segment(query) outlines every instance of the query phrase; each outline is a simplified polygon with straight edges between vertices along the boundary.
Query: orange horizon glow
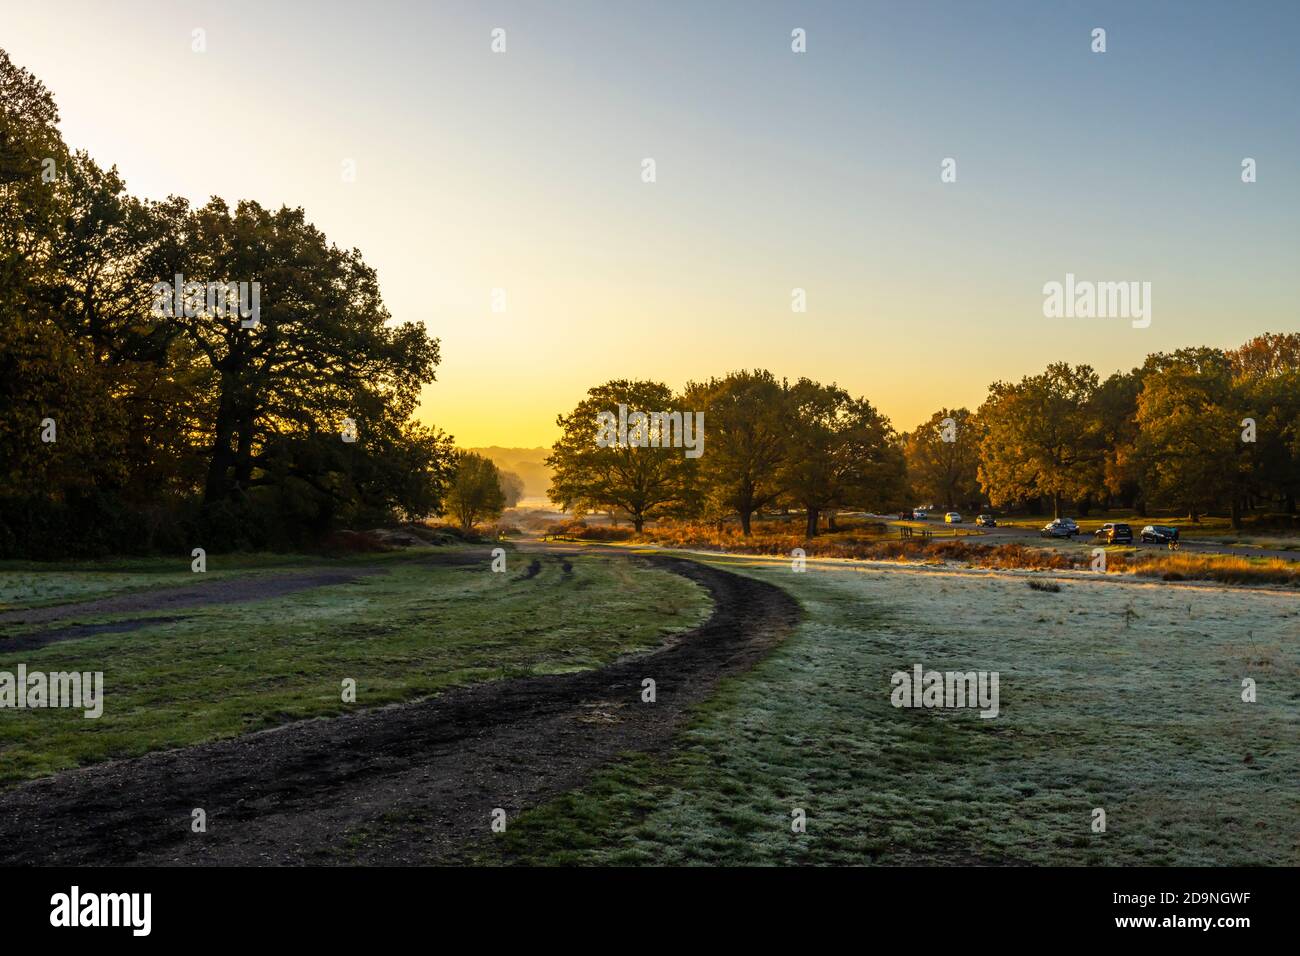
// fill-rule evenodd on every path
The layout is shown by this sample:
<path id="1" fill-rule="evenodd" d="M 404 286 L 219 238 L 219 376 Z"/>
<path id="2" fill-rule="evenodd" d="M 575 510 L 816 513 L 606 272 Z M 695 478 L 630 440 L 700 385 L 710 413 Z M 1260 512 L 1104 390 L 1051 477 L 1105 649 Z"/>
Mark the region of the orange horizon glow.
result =
<path id="1" fill-rule="evenodd" d="M 1263 12 L 1214 25 L 1236 39 L 1204 46 L 1195 16 L 1181 24 L 1142 9 L 1110 12 L 1115 52 L 1093 56 L 1075 17 L 947 7 L 926 17 L 897 5 L 812 5 L 800 13 L 810 37 L 806 55 L 791 54 L 786 13 L 761 6 L 739 19 L 720 9 L 677 11 L 594 4 L 465 6 L 393 2 L 383 17 L 357 18 L 354 4 L 323 0 L 311 15 L 242 0 L 179 4 L 138 0 L 129 24 L 111 4 L 73 0 L 9 8 L 3 47 L 55 94 L 67 143 L 120 170 L 134 195 L 300 205 L 333 243 L 363 251 L 395 320 L 422 322 L 442 343 L 437 382 L 424 390 L 418 418 L 453 435 L 460 447 L 548 447 L 587 388 L 615 378 L 659 380 L 673 388 L 747 367 L 834 383 L 867 398 L 905 432 L 942 407 L 978 407 L 993 380 L 1017 380 L 1059 360 L 1090 364 L 1103 376 L 1140 365 L 1148 353 L 1196 345 L 1234 347 L 1264 332 L 1296 329 L 1297 183 L 1283 169 L 1298 150 L 1293 56 L 1235 61 L 1233 50 L 1270 49 L 1283 35 Z M 1100 281 L 1151 281 L 1155 297 L 1151 328 L 1135 329 L 1123 320 L 1045 319 L 1042 286 L 1069 273 Z M 1242 185 L 1241 156 L 1259 157 L 1259 182 Z M 493 55 L 488 32 L 504 23 L 510 51 Z M 957 158 L 957 182 L 940 182 L 940 161 Z M 807 290 L 807 313 L 791 312 L 793 289 Z M 656 159 L 657 181 L 642 182 L 642 158 Z M 206 52 L 190 49 L 193 29 L 205 29 Z M 356 182 L 341 180 L 343 161 L 355 161 Z M 505 312 L 492 311 L 494 289 L 505 290 Z"/>

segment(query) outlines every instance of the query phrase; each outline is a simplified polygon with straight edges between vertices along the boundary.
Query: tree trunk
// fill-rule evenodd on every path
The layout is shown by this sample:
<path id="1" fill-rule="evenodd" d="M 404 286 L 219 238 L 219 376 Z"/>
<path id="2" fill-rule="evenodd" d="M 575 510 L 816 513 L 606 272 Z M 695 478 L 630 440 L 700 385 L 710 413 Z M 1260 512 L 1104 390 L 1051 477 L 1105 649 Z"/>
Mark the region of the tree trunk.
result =
<path id="1" fill-rule="evenodd" d="M 1058 494 L 1053 494 L 1052 498 L 1053 510 L 1053 517 L 1058 520 L 1061 516 L 1061 496 Z"/>
<path id="2" fill-rule="evenodd" d="M 633 515 L 633 520 L 635 533 L 639 534 L 643 532 L 644 518 L 639 514 Z"/>
<path id="3" fill-rule="evenodd" d="M 205 503 L 211 503 L 225 498 L 228 493 L 228 472 L 234 461 L 234 457 L 231 445 L 235 429 L 235 410 L 227 392 L 223 389 L 218 411 L 205 489 L 204 499 Z"/>
<path id="4" fill-rule="evenodd" d="M 815 537 L 818 533 L 818 522 L 819 514 L 818 509 L 810 507 L 807 510 L 807 517 L 806 536 L 809 538 Z"/>
<path id="5" fill-rule="evenodd" d="M 837 532 L 836 517 L 836 512 L 832 511 L 828 517 L 828 531 L 832 533 Z"/>
<path id="6" fill-rule="evenodd" d="M 253 416 L 250 411 L 240 415 L 240 419 L 235 460 L 235 476 L 234 483 L 236 488 L 246 491 L 251 481 L 251 475 L 253 467 L 251 452 L 253 429 Z"/>
<path id="7" fill-rule="evenodd" d="M 751 535 L 751 516 L 752 512 L 746 510 L 740 512 L 740 516 L 743 535 L 747 537 Z"/>
<path id="8" fill-rule="evenodd" d="M 1231 503 L 1231 527 L 1236 531 L 1241 530 L 1242 524 L 1242 511 L 1240 498 L 1234 496 Z"/>

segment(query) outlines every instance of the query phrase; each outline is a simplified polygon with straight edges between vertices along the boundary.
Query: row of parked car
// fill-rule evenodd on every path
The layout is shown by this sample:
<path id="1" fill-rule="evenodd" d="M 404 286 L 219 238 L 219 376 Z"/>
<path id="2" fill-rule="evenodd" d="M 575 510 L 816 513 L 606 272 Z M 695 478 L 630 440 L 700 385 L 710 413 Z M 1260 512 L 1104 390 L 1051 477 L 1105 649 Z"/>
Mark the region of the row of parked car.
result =
<path id="1" fill-rule="evenodd" d="M 898 514 L 899 520 L 928 520 L 930 516 L 928 511 L 923 509 L 918 509 L 909 511 L 903 511 Z M 985 527 L 996 527 L 997 523 L 992 515 L 982 514 L 977 516 L 974 523 L 978 526 Z M 960 524 L 965 520 L 959 512 L 945 512 L 944 522 L 950 524 Z"/>
<path id="2" fill-rule="evenodd" d="M 1133 530 L 1129 524 L 1107 522 L 1093 533 L 1094 539 L 1101 543 L 1112 544 L 1133 543 Z M 1140 542 L 1177 546 L 1179 539 L 1179 528 L 1170 526 L 1146 525 L 1140 532 Z M 1082 533 L 1076 521 L 1070 518 L 1058 518 L 1044 526 L 1040 531 L 1040 536 L 1047 538 L 1070 538 Z"/>
<path id="3" fill-rule="evenodd" d="M 1100 543 L 1113 544 L 1133 543 L 1134 538 L 1132 528 L 1128 523 L 1107 522 L 1093 533 L 1093 539 Z M 1149 525 L 1143 527 L 1139 535 L 1142 543 L 1162 544 L 1176 547 L 1179 539 L 1179 529 L 1171 526 Z M 1040 528 L 1040 537 L 1069 539 L 1081 534 L 1081 529 L 1073 518 L 1057 518 Z M 931 514 L 925 509 L 898 512 L 898 520 L 928 520 Z M 991 514 L 979 514 L 974 523 L 980 527 L 997 527 L 997 520 Z M 963 523 L 964 519 L 959 512 L 948 512 L 944 514 L 944 523 L 953 524 Z"/>

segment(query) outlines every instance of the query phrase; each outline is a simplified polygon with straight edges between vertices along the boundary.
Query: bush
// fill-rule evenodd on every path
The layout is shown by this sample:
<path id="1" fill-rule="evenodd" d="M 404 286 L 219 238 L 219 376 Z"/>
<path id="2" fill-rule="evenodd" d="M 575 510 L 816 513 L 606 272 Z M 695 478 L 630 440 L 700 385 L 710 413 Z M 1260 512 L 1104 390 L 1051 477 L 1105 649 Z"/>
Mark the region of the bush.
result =
<path id="1" fill-rule="evenodd" d="M 428 532 L 432 532 L 437 539 L 434 543 L 483 543 L 485 539 L 483 533 L 477 529 L 466 531 L 456 524 L 428 522 L 422 526 Z"/>
<path id="2" fill-rule="evenodd" d="M 0 500 L 0 557 L 45 560 L 100 557 L 111 554 L 134 555 L 185 549 L 192 515 L 183 508 L 173 504 L 156 504 L 145 507 L 131 507 L 114 494 L 92 490 L 68 495 L 65 499 L 53 502 L 43 495 Z"/>
<path id="3" fill-rule="evenodd" d="M 367 553 L 382 552 L 390 550 L 376 535 L 366 532 L 358 532 L 343 530 L 326 536 L 320 543 L 320 550 L 327 554 L 339 555 L 359 553 Z"/>
<path id="4" fill-rule="evenodd" d="M 550 523 L 545 529 L 545 533 L 553 536 L 598 541 L 628 541 L 636 537 L 634 530 L 630 528 L 604 525 L 590 526 L 581 518 L 567 521 Z"/>

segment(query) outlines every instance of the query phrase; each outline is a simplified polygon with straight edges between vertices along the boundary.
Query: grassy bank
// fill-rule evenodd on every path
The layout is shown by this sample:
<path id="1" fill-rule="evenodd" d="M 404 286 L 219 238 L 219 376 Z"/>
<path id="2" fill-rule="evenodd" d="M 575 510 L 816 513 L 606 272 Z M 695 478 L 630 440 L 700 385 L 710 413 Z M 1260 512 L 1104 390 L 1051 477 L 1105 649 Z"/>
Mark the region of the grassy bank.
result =
<path id="1" fill-rule="evenodd" d="M 585 789 L 523 815 L 482 851 L 484 861 L 555 864 L 1187 864 L 1296 865 L 1300 843 L 1297 687 L 1300 683 L 1300 597 L 1289 593 L 1182 587 L 1120 579 L 1062 579 L 1058 593 L 1031 590 L 1022 577 L 919 569 L 811 570 L 801 575 L 775 563 L 743 570 L 792 590 L 809 613 L 798 633 L 747 676 L 732 681 L 701 710 L 669 756 L 627 759 Z M 890 674 L 918 663 L 929 669 L 999 671 L 1001 715 L 985 721 L 973 710 L 899 710 L 890 705 Z M 1258 703 L 1241 702 L 1241 678 L 1258 681 Z M 791 833 L 791 811 L 807 813 L 807 833 Z M 1094 807 L 1107 813 L 1106 833 L 1090 830 Z M 743 560 L 717 561 L 739 569 Z"/>

